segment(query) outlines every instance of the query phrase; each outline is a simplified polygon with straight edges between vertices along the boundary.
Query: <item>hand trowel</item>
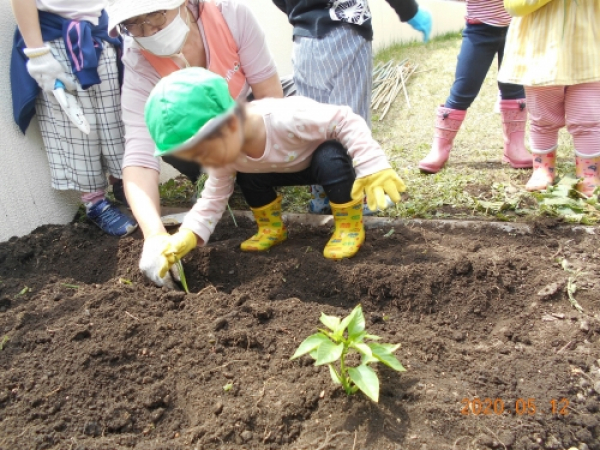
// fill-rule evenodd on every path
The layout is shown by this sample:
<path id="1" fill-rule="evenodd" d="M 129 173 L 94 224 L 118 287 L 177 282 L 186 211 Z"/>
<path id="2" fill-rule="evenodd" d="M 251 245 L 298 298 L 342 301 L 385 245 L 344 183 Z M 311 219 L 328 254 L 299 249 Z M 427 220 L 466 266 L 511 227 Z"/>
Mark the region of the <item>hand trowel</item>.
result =
<path id="1" fill-rule="evenodd" d="M 56 80 L 53 92 L 56 99 L 67 116 L 74 125 L 85 134 L 90 134 L 90 126 L 83 113 L 83 111 L 76 98 L 65 90 L 65 85 L 60 80 Z"/>

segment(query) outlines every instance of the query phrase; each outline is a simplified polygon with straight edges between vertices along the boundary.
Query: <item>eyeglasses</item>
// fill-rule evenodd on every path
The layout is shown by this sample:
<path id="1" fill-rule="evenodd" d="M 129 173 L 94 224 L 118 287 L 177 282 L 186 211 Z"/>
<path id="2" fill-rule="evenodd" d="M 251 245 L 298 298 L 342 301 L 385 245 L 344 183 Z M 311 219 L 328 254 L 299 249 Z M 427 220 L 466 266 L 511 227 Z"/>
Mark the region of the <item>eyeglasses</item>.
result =
<path id="1" fill-rule="evenodd" d="M 153 12 L 146 15 L 143 21 L 135 23 L 123 24 L 120 25 L 121 31 L 133 37 L 145 37 L 150 36 L 156 33 L 155 29 L 161 27 L 166 23 L 167 17 L 166 18 L 167 10 L 161 10 L 159 11 Z M 148 25 L 147 29 L 144 25 Z"/>

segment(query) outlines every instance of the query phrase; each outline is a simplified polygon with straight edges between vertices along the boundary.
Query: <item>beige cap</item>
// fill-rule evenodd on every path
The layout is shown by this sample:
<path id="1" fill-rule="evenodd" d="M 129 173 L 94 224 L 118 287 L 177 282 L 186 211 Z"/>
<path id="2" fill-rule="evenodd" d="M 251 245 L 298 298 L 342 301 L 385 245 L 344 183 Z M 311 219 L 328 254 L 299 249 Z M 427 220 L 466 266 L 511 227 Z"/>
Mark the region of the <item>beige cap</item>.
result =
<path id="1" fill-rule="evenodd" d="M 134 17 L 162 10 L 169 10 L 174 9 L 185 3 L 186 0 L 109 0 L 108 8 L 106 8 L 109 18 L 108 30 L 111 35 L 116 35 L 116 26 Z"/>

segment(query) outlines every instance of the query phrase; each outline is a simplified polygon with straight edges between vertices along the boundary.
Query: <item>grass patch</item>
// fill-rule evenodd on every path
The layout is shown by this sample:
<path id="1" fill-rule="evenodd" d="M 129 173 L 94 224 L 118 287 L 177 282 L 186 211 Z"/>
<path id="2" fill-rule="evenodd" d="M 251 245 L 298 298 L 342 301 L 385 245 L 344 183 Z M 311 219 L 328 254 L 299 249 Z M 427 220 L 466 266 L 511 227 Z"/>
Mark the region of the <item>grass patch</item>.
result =
<path id="1" fill-rule="evenodd" d="M 433 139 L 435 110 L 437 106 L 444 103 L 453 82 L 457 59 L 462 39 L 460 33 L 449 33 L 424 44 L 416 41 L 392 46 L 377 52 L 373 63 L 407 59 L 418 67 L 407 83 L 410 109 L 402 93 L 397 96 L 388 113 L 381 122 L 374 113 L 372 128 L 374 138 L 382 145 L 392 164 L 406 183 L 407 190 L 401 203 L 378 214 L 382 216 L 405 218 L 442 218 L 519 221 L 528 220 L 543 215 L 566 218 L 547 204 L 540 208 L 539 195 L 526 192 L 524 186 L 532 170 L 516 170 L 501 162 L 503 147 L 502 117 L 493 111 L 498 93 L 496 64 L 492 66 L 475 101 L 469 109 L 462 127 L 457 136 L 449 161 L 444 170 L 434 175 L 422 175 L 416 165 L 428 152 Z M 574 174 L 574 150 L 570 136 L 563 128 L 559 136 L 558 162 L 557 171 L 559 177 Z M 307 187 L 287 187 L 280 189 L 284 197 L 283 207 L 285 211 L 305 213 L 311 196 Z M 195 187 L 175 182 L 161 185 L 162 204 L 183 204 L 190 197 Z M 249 209 L 240 193 L 236 192 L 230 201 L 231 209 Z M 580 216 L 572 215 L 569 220 L 591 223 L 598 223 L 598 214 L 584 214 Z"/>

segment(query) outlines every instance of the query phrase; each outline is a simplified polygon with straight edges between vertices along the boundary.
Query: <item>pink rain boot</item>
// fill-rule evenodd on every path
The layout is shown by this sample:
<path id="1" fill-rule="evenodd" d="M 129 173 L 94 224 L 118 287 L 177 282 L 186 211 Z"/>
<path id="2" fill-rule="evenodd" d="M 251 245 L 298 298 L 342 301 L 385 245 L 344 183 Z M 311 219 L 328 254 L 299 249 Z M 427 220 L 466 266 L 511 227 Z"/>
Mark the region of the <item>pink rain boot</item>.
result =
<path id="1" fill-rule="evenodd" d="M 526 185 L 526 191 L 542 191 L 546 189 L 554 183 L 555 177 L 556 153 L 556 146 L 548 151 L 540 151 L 532 150 L 533 156 L 533 173 Z"/>
<path id="2" fill-rule="evenodd" d="M 439 172 L 444 166 L 449 157 L 455 137 L 466 115 L 466 111 L 451 109 L 441 105 L 436 109 L 436 116 L 434 138 L 432 148 L 426 157 L 419 162 L 418 166 L 421 172 L 432 174 Z"/>
<path id="3" fill-rule="evenodd" d="M 502 116 L 504 139 L 504 152 L 503 161 L 507 163 L 513 168 L 532 168 L 532 157 L 525 147 L 524 140 L 527 117 L 527 113 L 525 99 L 516 99 L 514 100 L 502 100 L 500 103 L 500 111 Z"/>
<path id="4" fill-rule="evenodd" d="M 600 187 L 600 154 L 593 156 L 582 155 L 576 152 L 576 176 L 583 180 L 578 183 L 576 189 L 587 197 L 592 197 L 596 188 Z"/>

